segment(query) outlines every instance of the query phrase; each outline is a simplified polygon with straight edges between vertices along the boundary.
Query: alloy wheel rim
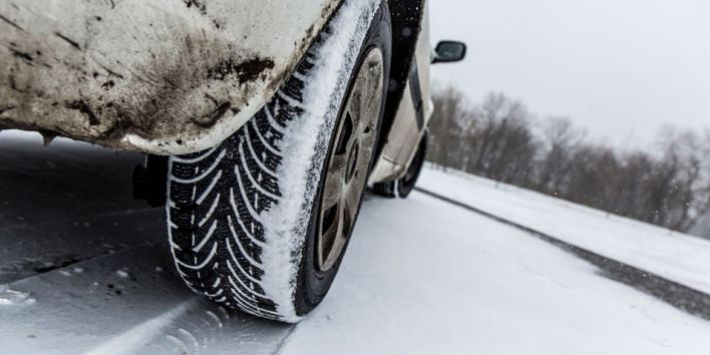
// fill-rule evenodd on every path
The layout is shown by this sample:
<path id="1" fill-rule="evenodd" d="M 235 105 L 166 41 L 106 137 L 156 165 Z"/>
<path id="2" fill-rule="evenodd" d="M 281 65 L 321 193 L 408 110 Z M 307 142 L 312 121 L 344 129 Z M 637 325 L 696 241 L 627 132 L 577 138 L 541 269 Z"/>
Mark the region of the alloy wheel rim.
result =
<path id="1" fill-rule="evenodd" d="M 382 101 L 382 90 L 384 83 L 384 64 L 382 51 L 375 47 L 368 52 L 359 68 L 336 127 L 334 145 L 326 161 L 325 181 L 319 207 L 316 240 L 316 264 L 321 271 L 328 271 L 333 267 L 342 254 L 352 231 L 366 183 L 369 167 L 375 144 L 377 127 Z"/>

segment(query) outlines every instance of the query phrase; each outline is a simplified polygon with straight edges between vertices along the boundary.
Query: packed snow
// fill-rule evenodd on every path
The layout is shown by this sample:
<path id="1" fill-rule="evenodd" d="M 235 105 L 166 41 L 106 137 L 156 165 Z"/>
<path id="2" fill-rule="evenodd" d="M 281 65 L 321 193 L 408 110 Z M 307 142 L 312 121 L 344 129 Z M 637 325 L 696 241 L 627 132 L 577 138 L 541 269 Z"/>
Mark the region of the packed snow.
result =
<path id="1" fill-rule="evenodd" d="M 593 265 L 528 234 L 415 191 L 406 201 L 367 197 L 350 246 L 338 277 L 323 304 L 296 326 L 270 322 L 219 308 L 187 290 L 173 270 L 161 209 L 144 209 L 143 202 L 130 200 L 130 169 L 143 159 L 138 155 L 116 153 L 60 139 L 46 150 L 39 139 L 1 132 L 0 145 L 0 298 L 13 300 L 0 307 L 0 353 L 15 354 L 366 354 L 707 354 L 710 347 L 710 323 L 627 286 L 607 279 Z M 458 185 L 455 198 L 479 205 L 486 199 L 492 213 L 497 205 L 510 207 L 508 216 L 532 223 L 522 206 L 559 215 L 546 221 L 560 232 L 593 228 L 597 233 L 576 234 L 590 248 L 598 244 L 618 254 L 598 235 L 619 230 L 640 236 L 706 242 L 604 214 L 543 196 L 466 176 L 427 170 L 422 174 L 422 187 L 442 189 Z M 697 247 L 682 256 L 702 261 L 704 248 Z M 664 257 L 649 266 L 673 271 Z M 631 254 L 632 242 L 615 241 L 615 245 Z M 644 249 L 674 247 L 658 242 L 647 242 Z"/>
<path id="2" fill-rule="evenodd" d="M 710 241 L 582 206 L 531 191 L 451 170 L 447 172 L 430 167 L 423 172 L 419 182 L 420 187 L 527 226 L 567 242 L 669 279 L 710 295 Z"/>
<path id="3" fill-rule="evenodd" d="M 298 325 L 284 347 L 283 354 L 522 354 L 706 354 L 710 346 L 710 323 L 683 313 L 658 300 L 598 275 L 596 268 L 557 248 L 517 230 L 415 192 L 408 201 L 372 199 L 364 206 L 361 220 L 342 269 L 328 298 L 311 316 Z"/>

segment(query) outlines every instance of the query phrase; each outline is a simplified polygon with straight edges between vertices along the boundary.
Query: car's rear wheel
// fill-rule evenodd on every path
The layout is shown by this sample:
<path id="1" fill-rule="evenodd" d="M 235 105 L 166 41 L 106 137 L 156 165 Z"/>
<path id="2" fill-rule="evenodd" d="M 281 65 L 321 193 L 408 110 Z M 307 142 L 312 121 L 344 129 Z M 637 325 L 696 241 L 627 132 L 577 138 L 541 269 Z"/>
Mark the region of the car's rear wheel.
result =
<path id="1" fill-rule="evenodd" d="M 414 190 L 426 158 L 428 139 L 428 135 L 425 133 L 421 139 L 417 147 L 417 150 L 404 176 L 394 181 L 375 183 L 373 186 L 373 191 L 377 194 L 381 196 L 393 198 L 398 197 L 403 198 L 407 198 L 412 191 Z"/>
<path id="2" fill-rule="evenodd" d="M 350 1 L 344 3 L 328 27 L 275 97 L 251 121 L 217 147 L 204 152 L 170 158 L 169 166 L 168 211 L 171 246 L 178 271 L 189 287 L 217 302 L 265 318 L 291 322 L 296 321 L 320 303 L 329 289 L 341 262 L 357 217 L 378 138 L 380 122 L 383 113 L 391 46 L 390 20 L 386 1 Z M 355 24 L 350 17 L 354 13 L 360 18 Z"/>

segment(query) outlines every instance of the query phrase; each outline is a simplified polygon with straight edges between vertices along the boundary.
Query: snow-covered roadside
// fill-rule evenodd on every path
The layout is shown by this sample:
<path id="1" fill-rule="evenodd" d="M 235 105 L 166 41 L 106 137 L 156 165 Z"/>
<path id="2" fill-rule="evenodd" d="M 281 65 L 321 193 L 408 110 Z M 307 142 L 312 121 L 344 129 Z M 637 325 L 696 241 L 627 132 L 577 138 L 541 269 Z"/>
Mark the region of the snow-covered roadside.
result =
<path id="1" fill-rule="evenodd" d="M 706 293 L 710 293 L 710 242 L 699 238 L 683 234 L 614 215 L 527 190 L 451 170 L 445 172 L 429 166 L 422 173 L 419 183 L 420 187 L 478 208 L 548 234 L 567 242 L 669 279 Z"/>

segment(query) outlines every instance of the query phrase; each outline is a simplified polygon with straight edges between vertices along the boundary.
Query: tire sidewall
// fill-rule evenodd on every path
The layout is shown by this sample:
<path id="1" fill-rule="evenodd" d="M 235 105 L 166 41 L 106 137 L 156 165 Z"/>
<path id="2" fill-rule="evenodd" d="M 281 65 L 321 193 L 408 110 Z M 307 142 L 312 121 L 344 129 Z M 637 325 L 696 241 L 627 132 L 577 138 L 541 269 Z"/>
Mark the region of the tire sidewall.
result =
<path id="1" fill-rule="evenodd" d="M 320 175 L 319 187 L 313 203 L 305 244 L 302 250 L 294 295 L 294 304 L 296 312 L 299 316 L 307 314 L 321 302 L 327 293 L 338 271 L 350 240 L 350 235 L 336 263 L 328 271 L 322 271 L 317 267 L 315 258 L 316 250 L 316 236 L 321 197 L 324 186 L 327 166 L 324 162 Z M 369 29 L 365 37 L 349 79 L 349 83 L 341 104 L 334 127 L 338 127 L 341 117 L 341 113 L 350 94 L 355 77 L 364 60 L 367 53 L 375 46 L 383 52 L 384 68 L 383 76 L 384 80 L 382 91 L 383 98 L 377 123 L 375 145 L 380 141 L 382 118 L 384 111 L 390 67 L 391 51 L 391 25 L 389 12 L 386 1 L 382 1 L 377 12 L 374 16 Z M 326 157 L 330 156 L 335 144 L 335 134 L 331 135 Z M 372 169 L 375 157 L 374 149 L 368 169 Z M 355 222 L 363 201 L 361 195 Z"/>

